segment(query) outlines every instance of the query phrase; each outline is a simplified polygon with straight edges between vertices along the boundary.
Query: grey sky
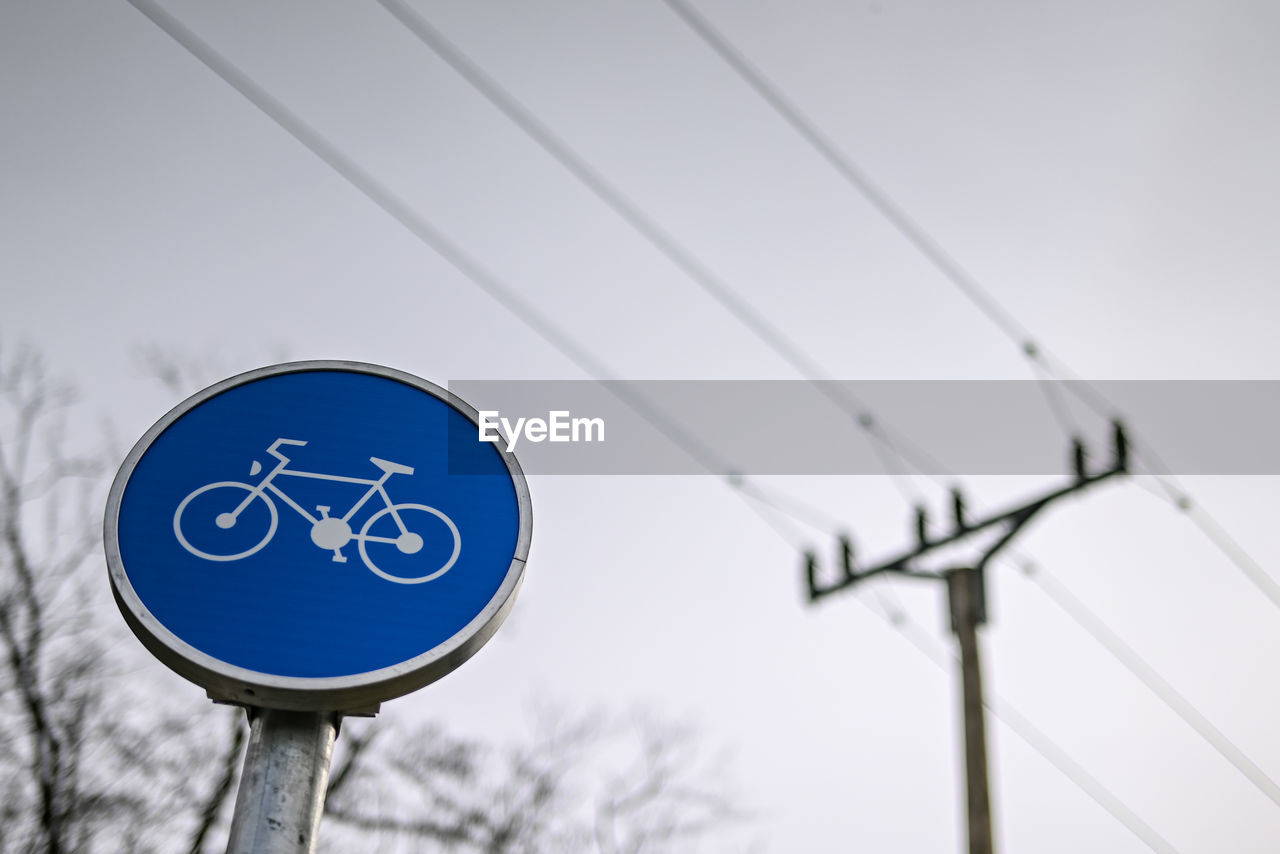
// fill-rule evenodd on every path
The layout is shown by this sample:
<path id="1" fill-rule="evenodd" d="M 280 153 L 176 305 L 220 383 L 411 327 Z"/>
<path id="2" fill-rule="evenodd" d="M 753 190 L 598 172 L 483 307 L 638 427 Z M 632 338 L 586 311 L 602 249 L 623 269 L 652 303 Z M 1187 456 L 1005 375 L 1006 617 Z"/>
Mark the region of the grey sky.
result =
<path id="1" fill-rule="evenodd" d="M 1278 379 L 1274 329 L 1280 190 L 1275 6 L 1261 2 L 1103 3 L 704 1 L 698 7 L 1045 345 L 1087 379 Z M 215 354 L 233 372 L 276 358 L 352 358 L 390 365 L 430 379 L 584 379 L 577 367 L 384 213 L 126 3 L 56 0 L 0 6 L 0 283 L 0 338 L 34 340 L 130 441 L 174 403 L 148 381 L 132 356 L 145 343 Z M 536 522 L 528 578 L 510 625 L 467 667 L 392 708 L 486 735 L 518 731 L 531 701 L 650 705 L 701 722 L 715 741 L 735 747 L 737 771 L 770 851 L 956 851 L 961 803 L 952 682 L 873 612 L 899 600 L 923 633 L 947 645 L 940 589 L 890 581 L 812 610 L 801 604 L 797 544 L 832 547 L 822 531 L 781 536 L 713 478 L 532 478 Z M 1035 376 L 1013 343 L 931 267 L 660 2 L 421 2 L 419 11 L 705 264 L 838 379 L 1021 379 Z M 167 8 L 625 379 L 795 379 L 797 374 L 373 3 L 172 3 Z M 1274 776 L 1280 777 L 1280 745 L 1274 737 L 1280 614 L 1194 526 L 1136 485 L 1107 486 L 1042 518 L 1020 543 Z M 987 642 L 989 683 L 1182 852 L 1271 851 L 1280 835 L 1280 812 L 1017 572 L 997 567 Z M 992 740 L 999 836 L 1007 850 L 1140 852 L 1146 847 L 998 723 Z M 870 559 L 907 543 L 909 510 L 888 477 L 771 478 L 770 483 L 846 522 Z M 1190 478 L 1187 485 L 1266 569 L 1276 565 L 1275 478 Z M 977 507 L 997 507 L 1047 485 L 1042 477 L 971 480 Z"/>

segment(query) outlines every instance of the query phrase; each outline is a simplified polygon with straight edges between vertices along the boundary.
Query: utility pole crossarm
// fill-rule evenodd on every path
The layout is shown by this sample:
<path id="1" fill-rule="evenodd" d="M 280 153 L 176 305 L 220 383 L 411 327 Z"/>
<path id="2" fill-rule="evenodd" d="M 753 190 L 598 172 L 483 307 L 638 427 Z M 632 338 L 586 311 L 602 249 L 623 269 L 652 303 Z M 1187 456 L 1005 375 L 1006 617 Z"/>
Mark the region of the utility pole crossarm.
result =
<path id="1" fill-rule="evenodd" d="M 981 570 L 1013 537 L 1026 524 L 1044 508 L 1055 501 L 1104 480 L 1128 472 L 1129 448 L 1123 427 L 1117 422 L 1113 424 L 1113 461 L 1106 470 L 1091 474 L 1086 471 L 1083 445 L 1078 440 L 1073 443 L 1074 481 L 1016 507 L 975 522 L 966 519 L 962 495 L 953 490 L 953 531 L 947 535 L 935 538 L 928 537 L 926 515 L 923 508 L 916 508 L 917 545 L 913 548 L 874 566 L 861 570 L 856 568 L 851 544 L 847 536 L 840 539 L 842 574 L 831 580 L 819 579 L 817 555 L 810 551 L 805 554 L 805 568 L 809 599 L 813 602 L 875 575 L 892 572 L 907 576 L 934 579 L 945 578 L 950 572 L 918 568 L 920 558 L 989 529 L 1002 525 L 1003 531 L 972 568 Z"/>

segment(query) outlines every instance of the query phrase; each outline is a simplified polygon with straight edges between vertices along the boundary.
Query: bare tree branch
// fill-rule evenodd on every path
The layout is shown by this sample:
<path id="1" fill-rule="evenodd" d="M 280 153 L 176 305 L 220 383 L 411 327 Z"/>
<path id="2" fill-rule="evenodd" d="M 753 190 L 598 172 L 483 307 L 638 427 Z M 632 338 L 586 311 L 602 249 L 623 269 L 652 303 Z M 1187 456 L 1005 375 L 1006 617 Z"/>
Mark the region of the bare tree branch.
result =
<path id="1" fill-rule="evenodd" d="M 67 387 L 50 378 L 33 350 L 0 350 L 0 687 L 0 715 L 10 736 L 0 746 L 0 776 L 7 780 L 0 832 L 4 850 L 40 851 L 49 854 L 120 850 L 128 838 L 133 852 L 151 850 L 144 840 L 150 828 L 180 822 L 185 814 L 171 801 L 176 781 L 190 776 L 191 758 L 200 749 L 176 737 L 163 750 L 187 755 L 180 775 L 160 762 L 150 766 L 129 764 L 131 728 L 125 721 L 143 715 L 152 731 L 164 716 L 157 711 L 126 706 L 119 690 L 107 688 L 100 625 L 90 591 L 101 591 L 101 578 L 86 579 L 86 572 L 101 565 L 89 559 L 100 552 L 99 527 L 106 469 L 103 453 L 76 453 L 67 425 L 73 396 Z M 171 773 L 165 783 L 147 780 L 166 769 Z"/>
<path id="2" fill-rule="evenodd" d="M 237 708 L 228 709 L 227 717 L 230 723 L 230 735 L 221 765 L 222 769 L 221 774 L 197 814 L 197 823 L 192 835 L 188 849 L 189 854 L 200 854 L 209 835 L 228 801 L 238 773 L 245 739 L 245 728 L 242 709 Z"/>
<path id="3" fill-rule="evenodd" d="M 66 393 L 45 379 L 41 363 L 30 351 L 21 350 L 0 365 L 0 420 L 7 428 L 0 437 L 0 636 L 7 679 L 17 690 L 20 714 L 28 734 L 27 770 L 37 795 L 34 806 L 39 828 L 39 848 L 51 854 L 66 852 L 72 838 L 68 821 L 73 813 L 79 781 L 78 769 L 85 709 L 93 703 L 92 691 L 60 677 L 49 679 L 50 651 L 46 642 L 50 627 L 43 590 L 82 563 L 86 536 L 74 537 L 70 548 L 56 514 L 47 508 L 65 498 L 69 460 L 63 457 L 61 445 L 52 448 L 36 438 L 44 433 L 56 440 L 62 437 L 61 408 Z M 30 511 L 35 501 L 44 502 L 50 523 L 43 527 L 43 543 L 30 540 Z M 37 480 L 46 479 L 36 498 L 26 491 L 31 472 L 39 466 Z M 98 654 L 90 647 L 81 652 L 81 665 Z"/>
<path id="4" fill-rule="evenodd" d="M 689 850 L 698 843 L 748 820 L 701 758 L 694 732 L 647 718 L 629 725 L 608 723 L 600 713 L 545 724 L 533 742 L 501 750 L 444 736 L 437 727 L 383 731 L 379 749 L 361 751 L 357 760 L 347 766 L 342 796 L 330 802 L 327 814 L 334 825 L 382 835 L 388 850 L 418 851 L 424 841 L 446 850 L 479 854 L 525 854 L 598 851 L 604 854 Z M 393 847 L 397 838 L 412 843 L 402 849 Z"/>

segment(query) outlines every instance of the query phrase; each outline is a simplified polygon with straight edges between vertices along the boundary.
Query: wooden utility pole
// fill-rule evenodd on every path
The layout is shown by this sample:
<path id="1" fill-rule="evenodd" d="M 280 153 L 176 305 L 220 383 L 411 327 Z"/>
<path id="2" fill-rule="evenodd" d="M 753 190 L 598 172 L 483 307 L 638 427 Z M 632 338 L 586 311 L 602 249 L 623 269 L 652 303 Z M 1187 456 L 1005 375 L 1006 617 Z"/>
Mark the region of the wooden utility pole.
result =
<path id="1" fill-rule="evenodd" d="M 1050 503 L 1107 478 L 1128 472 L 1128 442 L 1122 426 L 1113 424 L 1113 462 L 1106 470 L 1091 474 L 1086 472 L 1084 448 L 1079 441 L 1074 442 L 1072 458 L 1075 477 L 1071 483 L 1013 509 L 971 523 L 966 517 L 964 503 L 959 491 L 953 491 L 953 531 L 941 537 L 930 537 L 925 510 L 917 507 L 915 521 L 917 543 L 914 548 L 874 567 L 859 570 L 855 565 L 852 546 L 847 536 L 840 539 L 840 573 L 821 573 L 815 553 L 805 554 L 805 573 L 811 603 L 877 574 L 890 572 L 913 577 L 947 581 L 952 631 L 956 637 L 960 654 L 961 705 L 965 764 L 968 846 L 968 854 L 994 854 L 994 850 L 981 671 L 977 629 L 986 623 L 985 571 L 988 564 L 1027 522 Z M 974 538 L 981 532 L 994 533 L 995 538 L 986 545 L 979 560 L 971 566 L 939 570 L 922 567 L 921 557 Z"/>
<path id="2" fill-rule="evenodd" d="M 962 725 L 964 736 L 967 818 L 969 854 L 993 854 L 993 843 L 984 710 L 977 628 L 985 622 L 985 605 L 980 570 L 960 569 L 949 572 L 947 579 L 952 631 L 956 636 L 960 652 Z"/>

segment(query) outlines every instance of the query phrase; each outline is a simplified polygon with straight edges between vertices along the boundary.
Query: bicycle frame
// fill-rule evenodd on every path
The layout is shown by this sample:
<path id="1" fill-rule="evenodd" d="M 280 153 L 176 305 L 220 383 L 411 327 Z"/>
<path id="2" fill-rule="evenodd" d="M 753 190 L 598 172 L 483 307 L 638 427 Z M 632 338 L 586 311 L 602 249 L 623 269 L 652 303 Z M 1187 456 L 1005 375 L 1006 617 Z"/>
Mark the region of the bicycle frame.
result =
<path id="1" fill-rule="evenodd" d="M 266 450 L 269 455 L 280 461 L 254 488 L 233 512 L 236 517 L 267 489 L 313 525 L 328 517 L 329 506 L 321 506 L 317 508 L 322 513 L 319 518 L 311 514 L 274 483 L 275 478 L 282 475 L 338 482 L 369 485 L 369 489 L 340 519 L 346 524 L 376 494 L 380 495 L 388 509 L 394 505 L 384 487 L 386 482 L 397 470 L 386 468 L 382 477 L 375 480 L 287 469 L 290 459 L 278 450 L 280 445 L 306 446 L 307 441 L 279 438 Z M 398 515 L 392 512 L 397 524 L 403 529 Z"/>

